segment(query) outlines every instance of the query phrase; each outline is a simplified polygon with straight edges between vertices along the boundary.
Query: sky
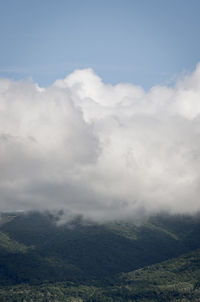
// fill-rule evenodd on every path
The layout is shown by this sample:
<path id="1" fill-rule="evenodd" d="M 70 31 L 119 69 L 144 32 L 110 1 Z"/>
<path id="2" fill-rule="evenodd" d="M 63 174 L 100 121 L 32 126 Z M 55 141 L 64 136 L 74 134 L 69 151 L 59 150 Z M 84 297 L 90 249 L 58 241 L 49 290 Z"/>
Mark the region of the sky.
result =
<path id="1" fill-rule="evenodd" d="M 159 84 L 172 85 L 178 75 L 193 70 L 199 60 L 200 46 L 199 35 L 200 21 L 199 16 L 200 4 L 199 0 L 165 0 L 100 0 L 56 0 L 0 0 L 0 40 L 1 44 L 0 57 L 0 76 L 15 79 L 24 79 L 31 78 L 41 86 L 51 85 L 57 78 L 64 77 L 77 69 L 91 68 L 97 72 L 105 83 L 116 84 L 120 82 L 129 82 L 147 89 Z"/>
<path id="2" fill-rule="evenodd" d="M 82 215 L 86 218 L 96 220 L 124 219 L 163 212 L 176 213 L 195 213 L 200 211 L 200 101 L 199 22 L 198 17 L 200 1 L 133 1 L 86 1 L 9 1 L 0 1 L 0 37 L 1 41 L 0 58 L 0 211 L 25 210 L 47 210 L 54 211 L 63 210 L 67 217 Z"/>

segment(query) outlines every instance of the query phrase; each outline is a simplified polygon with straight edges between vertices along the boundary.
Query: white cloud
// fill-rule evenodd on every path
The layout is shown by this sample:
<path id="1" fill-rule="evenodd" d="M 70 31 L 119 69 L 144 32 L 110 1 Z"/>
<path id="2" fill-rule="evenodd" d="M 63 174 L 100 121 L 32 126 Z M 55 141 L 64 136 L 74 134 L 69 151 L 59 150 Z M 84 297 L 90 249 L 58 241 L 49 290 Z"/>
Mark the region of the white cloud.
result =
<path id="1" fill-rule="evenodd" d="M 146 93 L 141 87 L 130 84 L 107 85 L 90 69 L 75 71 L 65 79 L 57 80 L 50 88 L 42 89 L 32 82 L 24 81 L 15 82 L 8 79 L 0 79 L 0 194 L 1 198 L 0 210 L 33 209 L 64 209 L 73 214 L 79 214 L 97 219 L 126 217 L 144 211 L 148 213 L 165 210 L 179 213 L 199 211 L 200 177 L 200 64 L 191 75 L 179 80 L 173 88 L 156 86 Z"/>

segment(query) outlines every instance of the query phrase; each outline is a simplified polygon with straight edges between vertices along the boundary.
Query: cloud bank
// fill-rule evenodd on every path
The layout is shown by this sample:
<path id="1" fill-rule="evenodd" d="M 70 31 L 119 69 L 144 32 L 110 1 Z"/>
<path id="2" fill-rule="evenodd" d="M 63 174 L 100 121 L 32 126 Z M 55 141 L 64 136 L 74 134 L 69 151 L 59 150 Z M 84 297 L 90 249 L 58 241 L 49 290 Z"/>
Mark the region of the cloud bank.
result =
<path id="1" fill-rule="evenodd" d="M 50 87 L 44 89 L 29 81 L 21 81 L 15 82 L 9 79 L 0 79 L 0 210 L 55 210 L 63 209 L 72 216 L 78 214 L 95 219 L 119 219 L 142 213 L 156 213 L 160 211 L 167 211 L 175 213 L 191 213 L 200 211 L 200 63 L 193 73 L 178 80 L 174 87 L 156 86 L 147 92 L 140 87 L 130 84 L 106 85 L 91 69 L 77 70 L 64 79 L 59 79 Z"/>

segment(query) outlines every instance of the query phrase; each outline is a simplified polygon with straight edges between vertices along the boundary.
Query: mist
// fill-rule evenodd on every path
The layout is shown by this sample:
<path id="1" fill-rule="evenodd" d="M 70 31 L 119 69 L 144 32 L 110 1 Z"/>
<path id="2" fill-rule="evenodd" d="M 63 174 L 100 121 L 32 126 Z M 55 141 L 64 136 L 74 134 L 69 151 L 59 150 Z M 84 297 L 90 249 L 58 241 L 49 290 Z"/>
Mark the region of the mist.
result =
<path id="1" fill-rule="evenodd" d="M 120 83 L 115 86 L 103 83 L 102 79 L 91 69 L 77 70 L 63 79 L 58 79 L 51 87 L 41 88 L 31 80 L 14 81 L 2 78 L 0 82 L 0 211 L 30 210 L 49 211 L 63 210 L 68 216 L 79 215 L 96 221 L 129 218 L 134 215 L 155 214 L 162 211 L 181 214 L 186 213 L 192 214 L 200 210 L 199 198 L 200 194 L 200 64 L 198 64 L 194 72 L 180 77 L 172 87 L 164 86 L 154 86 L 147 92 L 141 87 L 128 83 Z"/>

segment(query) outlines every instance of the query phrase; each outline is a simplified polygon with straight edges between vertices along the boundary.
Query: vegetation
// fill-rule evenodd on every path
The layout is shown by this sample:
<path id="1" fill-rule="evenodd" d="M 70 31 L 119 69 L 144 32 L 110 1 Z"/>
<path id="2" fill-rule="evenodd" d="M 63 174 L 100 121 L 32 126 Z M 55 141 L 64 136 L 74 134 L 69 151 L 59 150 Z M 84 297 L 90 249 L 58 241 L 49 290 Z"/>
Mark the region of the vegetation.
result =
<path id="1" fill-rule="evenodd" d="M 36 301 L 41 302 L 81 301 L 90 302 L 112 302 L 117 301 L 121 302 L 130 301 L 139 301 L 143 302 L 152 301 L 162 302 L 183 301 L 181 302 L 191 301 L 195 302 L 200 300 L 200 250 L 196 251 L 178 258 L 140 269 L 132 272 L 120 274 L 117 278 L 113 279 L 107 280 L 104 285 L 93 285 L 69 282 L 45 283 L 38 285 L 32 285 L 22 284 L 14 286 L 5 286 L 0 288 L 0 301 L 32 302 Z"/>
<path id="2" fill-rule="evenodd" d="M 152 217 L 139 225 L 132 222 L 125 222 L 119 221 L 101 225 L 82 221 L 79 217 L 67 224 L 58 225 L 57 218 L 49 214 L 30 213 L 26 214 L 4 214 L 0 220 L 0 301 L 32 302 L 37 301 L 51 302 L 56 301 L 83 301 L 94 302 L 135 301 L 139 302 L 154 301 L 200 301 L 200 242 L 199 238 L 200 220 L 198 215 L 194 217 L 186 216 L 171 216 L 165 215 Z"/>

